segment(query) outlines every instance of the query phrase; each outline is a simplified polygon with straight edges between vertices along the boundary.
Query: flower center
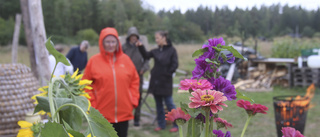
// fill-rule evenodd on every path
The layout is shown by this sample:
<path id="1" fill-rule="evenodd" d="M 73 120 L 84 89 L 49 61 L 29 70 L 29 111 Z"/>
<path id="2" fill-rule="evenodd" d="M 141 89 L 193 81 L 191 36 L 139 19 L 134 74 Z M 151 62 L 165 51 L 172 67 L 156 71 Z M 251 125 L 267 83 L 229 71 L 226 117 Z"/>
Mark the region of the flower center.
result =
<path id="1" fill-rule="evenodd" d="M 198 85 L 202 85 L 202 83 L 197 82 Z"/>
<path id="2" fill-rule="evenodd" d="M 206 101 L 206 103 L 210 102 L 214 100 L 214 96 L 210 95 L 202 95 L 201 97 L 201 101 Z"/>

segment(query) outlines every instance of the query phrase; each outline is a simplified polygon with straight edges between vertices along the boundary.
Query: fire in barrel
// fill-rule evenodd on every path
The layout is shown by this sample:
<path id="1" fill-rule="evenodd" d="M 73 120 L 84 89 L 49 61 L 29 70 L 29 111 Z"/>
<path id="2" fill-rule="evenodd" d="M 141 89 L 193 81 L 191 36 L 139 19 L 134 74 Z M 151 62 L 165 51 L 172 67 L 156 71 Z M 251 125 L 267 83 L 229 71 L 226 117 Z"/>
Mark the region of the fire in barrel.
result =
<path id="1" fill-rule="evenodd" d="M 276 125 L 278 137 L 282 136 L 281 128 L 284 127 L 292 127 L 299 131 L 303 134 L 306 121 L 306 120 L 308 109 L 312 107 L 312 105 L 310 105 L 310 102 L 313 97 L 315 92 L 315 88 L 314 84 L 311 84 L 308 88 L 306 94 L 303 96 L 297 95 L 299 96 L 278 96 L 273 98 L 274 104 L 275 115 Z"/>

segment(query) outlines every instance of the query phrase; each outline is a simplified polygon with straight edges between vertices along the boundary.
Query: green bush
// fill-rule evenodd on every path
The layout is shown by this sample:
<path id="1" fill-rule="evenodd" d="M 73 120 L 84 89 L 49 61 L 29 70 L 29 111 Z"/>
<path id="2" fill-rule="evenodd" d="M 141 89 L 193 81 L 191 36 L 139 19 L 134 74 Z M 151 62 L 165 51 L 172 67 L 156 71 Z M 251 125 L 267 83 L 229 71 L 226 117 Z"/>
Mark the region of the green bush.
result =
<path id="1" fill-rule="evenodd" d="M 88 40 L 90 43 L 90 45 L 96 45 L 98 43 L 99 35 L 92 29 L 86 29 L 78 31 L 76 36 L 79 41 L 86 40 Z"/>
<path id="2" fill-rule="evenodd" d="M 313 37 L 316 38 L 320 38 L 320 32 L 315 32 L 317 33 L 314 33 Z"/>
<path id="3" fill-rule="evenodd" d="M 306 37 L 310 37 L 309 38 L 313 37 L 314 32 L 315 32 L 311 27 L 307 26 L 305 27 L 304 28 L 302 32 L 302 35 Z"/>
<path id="4" fill-rule="evenodd" d="M 282 41 L 278 42 L 280 41 L 274 43 L 272 49 L 272 57 L 279 58 L 294 58 L 300 56 L 301 56 L 301 50 L 308 49 L 317 48 L 320 43 L 318 43 L 307 41 L 300 39 L 289 39 Z"/>
<path id="5" fill-rule="evenodd" d="M 3 46 L 8 44 L 12 42 L 12 40 L 14 29 L 14 24 L 15 24 L 13 19 L 11 18 L 10 18 L 7 20 L 5 20 L 0 17 L 0 45 L 2 45 Z"/>

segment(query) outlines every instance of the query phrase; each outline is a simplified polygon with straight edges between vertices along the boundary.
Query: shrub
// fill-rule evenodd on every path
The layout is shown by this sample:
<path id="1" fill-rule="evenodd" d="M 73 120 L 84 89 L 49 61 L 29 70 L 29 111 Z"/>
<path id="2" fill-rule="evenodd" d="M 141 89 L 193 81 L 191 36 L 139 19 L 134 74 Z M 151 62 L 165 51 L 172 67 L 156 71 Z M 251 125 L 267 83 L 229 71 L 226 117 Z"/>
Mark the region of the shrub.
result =
<path id="1" fill-rule="evenodd" d="M 98 43 L 99 36 L 94 30 L 90 28 L 91 29 L 86 29 L 78 31 L 76 36 L 79 41 L 86 40 L 88 40 L 90 43 L 90 45 L 94 45 Z"/>
<path id="2" fill-rule="evenodd" d="M 11 43 L 13 35 L 14 29 L 14 24 L 15 24 L 13 19 L 11 18 L 10 18 L 7 20 L 5 20 L 0 17 L 0 31 L 1 29 L 0 34 L 0 45 L 8 45 L 6 44 Z"/>

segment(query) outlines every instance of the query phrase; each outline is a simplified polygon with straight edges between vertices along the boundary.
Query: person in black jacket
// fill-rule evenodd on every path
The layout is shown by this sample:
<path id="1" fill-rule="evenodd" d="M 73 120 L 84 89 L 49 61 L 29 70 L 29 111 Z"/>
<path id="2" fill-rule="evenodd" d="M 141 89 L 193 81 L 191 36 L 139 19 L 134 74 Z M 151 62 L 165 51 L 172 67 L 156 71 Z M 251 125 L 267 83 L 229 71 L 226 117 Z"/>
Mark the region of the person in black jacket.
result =
<path id="1" fill-rule="evenodd" d="M 168 111 L 176 108 L 172 98 L 173 82 L 173 78 L 172 76 L 178 67 L 178 59 L 176 49 L 172 45 L 171 41 L 168 37 L 168 33 L 164 31 L 157 31 L 155 34 L 155 40 L 158 45 L 158 48 L 154 49 L 149 52 L 147 52 L 145 48 L 141 43 L 142 42 L 137 42 L 136 46 L 138 46 L 140 51 L 142 55 L 145 59 L 154 58 L 154 66 L 151 71 L 151 77 L 148 92 L 153 93 L 155 100 L 156 104 L 157 116 L 158 127 L 153 130 L 158 131 L 165 129 L 166 123 L 165 118 L 165 114 L 163 104 L 163 100 L 167 107 Z M 178 132 L 178 127 L 174 122 L 174 126 L 170 130 L 170 132 Z"/>
<path id="2" fill-rule="evenodd" d="M 137 71 L 139 75 L 140 79 L 140 85 L 139 89 L 140 93 L 139 105 L 138 106 L 135 110 L 134 117 L 134 126 L 139 126 L 141 107 L 141 100 L 143 81 L 143 75 L 149 68 L 149 64 L 148 60 L 144 59 L 139 51 L 138 47 L 136 45 L 137 41 L 139 41 L 139 35 L 138 31 L 136 27 L 130 27 L 127 34 L 126 43 L 122 45 L 123 52 L 128 55 L 134 64 Z"/>
<path id="3" fill-rule="evenodd" d="M 87 61 L 87 50 L 89 47 L 90 46 L 88 41 L 87 40 L 83 40 L 79 46 L 76 46 L 71 48 L 66 56 L 70 61 L 74 68 L 74 72 L 75 71 L 78 69 L 79 69 L 79 73 L 86 67 Z"/>

